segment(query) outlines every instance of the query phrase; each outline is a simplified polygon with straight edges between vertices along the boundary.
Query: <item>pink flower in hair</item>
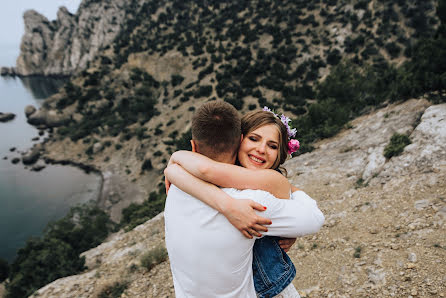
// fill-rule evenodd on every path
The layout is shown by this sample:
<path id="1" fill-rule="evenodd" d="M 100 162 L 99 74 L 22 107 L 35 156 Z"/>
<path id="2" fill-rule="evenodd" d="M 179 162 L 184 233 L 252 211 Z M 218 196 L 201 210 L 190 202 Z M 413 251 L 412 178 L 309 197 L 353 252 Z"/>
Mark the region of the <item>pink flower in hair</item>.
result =
<path id="1" fill-rule="evenodd" d="M 290 154 L 290 155 L 295 152 L 299 149 L 300 145 L 299 141 L 295 139 L 290 139 L 288 143 L 288 154 Z"/>

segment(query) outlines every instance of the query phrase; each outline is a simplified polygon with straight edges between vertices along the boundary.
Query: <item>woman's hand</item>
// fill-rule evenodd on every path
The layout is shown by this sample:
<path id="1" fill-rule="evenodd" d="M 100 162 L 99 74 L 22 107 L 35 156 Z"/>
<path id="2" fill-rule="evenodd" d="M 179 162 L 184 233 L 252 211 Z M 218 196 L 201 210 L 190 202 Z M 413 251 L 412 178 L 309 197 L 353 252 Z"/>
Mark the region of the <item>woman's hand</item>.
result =
<path id="1" fill-rule="evenodd" d="M 256 214 L 255 210 L 260 211 L 265 211 L 267 208 L 254 201 L 245 199 L 232 199 L 222 210 L 223 215 L 228 219 L 231 224 L 235 227 L 247 238 L 251 239 L 254 237 L 252 236 L 259 237 L 263 236 L 259 232 L 266 232 L 269 230 L 264 225 L 271 225 L 271 220 L 262 217 Z"/>
<path id="2" fill-rule="evenodd" d="M 289 250 L 296 241 L 297 238 L 281 238 L 279 241 L 279 246 L 286 252 L 290 251 Z"/>
<path id="3" fill-rule="evenodd" d="M 166 195 L 167 195 L 171 184 L 169 180 L 168 180 L 166 176 L 165 177 L 165 185 Z"/>

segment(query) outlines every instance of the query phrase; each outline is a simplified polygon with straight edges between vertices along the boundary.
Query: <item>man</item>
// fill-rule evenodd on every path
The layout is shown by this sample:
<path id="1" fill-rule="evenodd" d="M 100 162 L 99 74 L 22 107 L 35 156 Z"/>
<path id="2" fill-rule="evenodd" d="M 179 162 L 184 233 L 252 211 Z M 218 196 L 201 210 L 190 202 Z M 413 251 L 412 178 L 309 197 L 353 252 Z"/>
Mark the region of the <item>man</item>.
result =
<path id="1" fill-rule="evenodd" d="M 252 268 L 252 251 L 254 243 L 254 239 L 245 238 L 222 214 L 195 198 L 187 194 L 173 185 L 168 194 L 165 210 L 166 244 L 170 259 L 176 297 L 256 297 L 253 281 Z M 195 113 L 192 124 L 192 149 L 216 161 L 234 164 L 241 139 L 240 120 L 238 113 L 232 106 L 224 102 L 214 101 L 205 104 Z M 299 235 L 299 229 L 306 216 L 298 203 L 291 200 L 281 200 L 274 198 L 271 194 L 258 190 L 248 190 L 240 191 L 233 189 L 223 189 L 226 193 L 236 199 L 250 199 L 268 207 L 264 214 L 273 221 L 265 235 L 295 237 Z M 171 171 L 180 171 L 176 165 L 170 165 L 165 171 L 166 175 Z M 204 188 L 200 190 L 211 196 L 218 194 L 209 189 Z M 194 185 L 180 185 L 181 179 L 176 183 L 183 189 L 190 188 Z M 258 223 L 266 223 L 260 219 Z"/>

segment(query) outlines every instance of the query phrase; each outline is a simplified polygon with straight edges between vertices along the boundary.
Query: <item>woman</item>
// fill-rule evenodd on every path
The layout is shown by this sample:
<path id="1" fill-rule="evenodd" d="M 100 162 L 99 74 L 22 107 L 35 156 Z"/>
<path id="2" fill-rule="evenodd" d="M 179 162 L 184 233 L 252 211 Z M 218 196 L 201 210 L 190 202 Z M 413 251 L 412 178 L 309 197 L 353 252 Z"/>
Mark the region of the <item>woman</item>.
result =
<path id="1" fill-rule="evenodd" d="M 294 190 L 293 196 L 298 197 L 304 193 L 290 185 L 287 179 L 279 173 L 279 166 L 283 164 L 289 154 L 297 150 L 298 142 L 293 139 L 296 131 L 289 127 L 289 119 L 284 116 L 280 118 L 268 109 L 267 110 L 247 113 L 242 119 L 242 133 L 244 137 L 241 143 L 238 155 L 238 163 L 245 168 L 234 165 L 219 163 L 197 153 L 185 151 L 179 151 L 173 154 L 169 163 L 176 163 L 195 176 L 210 183 L 224 187 L 233 187 L 239 189 L 261 189 L 269 192 L 278 198 L 289 199 L 291 194 Z M 253 268 L 255 289 L 259 297 L 271 297 L 280 293 L 283 297 L 300 297 L 291 282 L 295 275 L 295 268 L 291 261 L 282 248 L 287 249 L 294 243 L 295 239 L 283 240 L 281 244 L 277 238 L 268 236 L 256 240 L 253 252 Z M 201 192 L 185 191 L 216 209 L 226 216 L 231 223 L 244 233 L 245 237 L 261 236 L 258 231 L 266 231 L 265 227 L 254 224 L 244 229 L 240 227 L 240 222 L 253 215 L 236 208 L 224 208 L 225 204 L 231 199 L 222 191 L 220 197 L 204 196 Z M 175 175 L 172 173 L 167 175 L 167 179 L 178 186 Z M 320 212 L 317 208 L 316 212 Z"/>

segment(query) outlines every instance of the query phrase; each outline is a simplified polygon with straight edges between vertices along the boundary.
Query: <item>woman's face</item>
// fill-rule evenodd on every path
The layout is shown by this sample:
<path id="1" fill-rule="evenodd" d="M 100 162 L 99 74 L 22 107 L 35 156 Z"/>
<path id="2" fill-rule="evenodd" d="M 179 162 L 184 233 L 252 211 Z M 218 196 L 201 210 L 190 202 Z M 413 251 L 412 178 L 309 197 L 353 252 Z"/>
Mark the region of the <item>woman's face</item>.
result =
<path id="1" fill-rule="evenodd" d="M 273 165 L 278 157 L 279 143 L 279 132 L 277 127 L 271 123 L 260 127 L 248 133 L 243 139 L 238 154 L 238 160 L 243 167 L 253 169 L 270 169 Z"/>

